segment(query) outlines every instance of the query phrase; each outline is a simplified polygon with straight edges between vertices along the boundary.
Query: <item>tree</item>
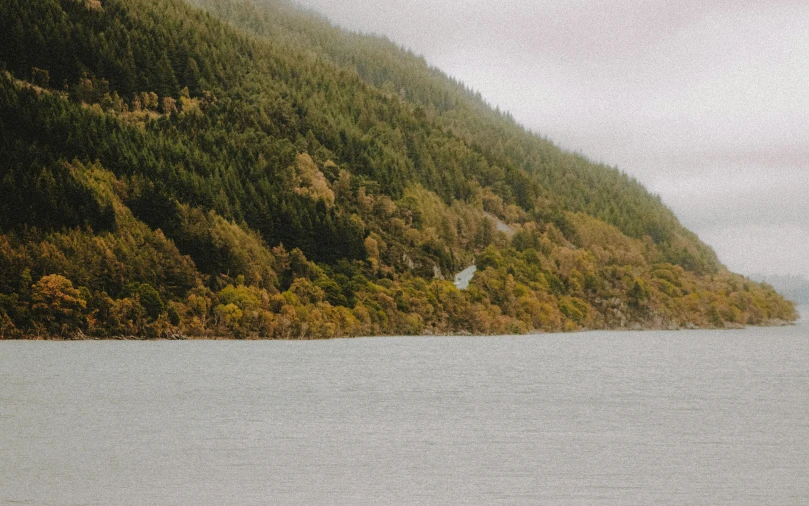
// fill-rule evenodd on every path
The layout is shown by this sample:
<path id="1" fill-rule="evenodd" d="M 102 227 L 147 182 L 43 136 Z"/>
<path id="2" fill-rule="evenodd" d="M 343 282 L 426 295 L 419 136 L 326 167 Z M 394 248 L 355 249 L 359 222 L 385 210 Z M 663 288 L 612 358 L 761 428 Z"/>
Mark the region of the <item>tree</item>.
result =
<path id="1" fill-rule="evenodd" d="M 159 294 L 156 289 L 147 283 L 144 283 L 138 286 L 137 291 L 139 297 L 139 301 L 145 310 L 148 317 L 151 321 L 156 320 L 162 313 L 164 309 L 164 304 Z"/>
<path id="2" fill-rule="evenodd" d="M 32 306 L 35 322 L 39 323 L 45 331 L 51 334 L 63 336 L 80 329 L 84 326 L 85 320 L 84 311 L 86 307 L 86 301 L 81 298 L 79 290 L 75 289 L 69 279 L 57 274 L 51 274 L 43 277 L 32 286 Z"/>

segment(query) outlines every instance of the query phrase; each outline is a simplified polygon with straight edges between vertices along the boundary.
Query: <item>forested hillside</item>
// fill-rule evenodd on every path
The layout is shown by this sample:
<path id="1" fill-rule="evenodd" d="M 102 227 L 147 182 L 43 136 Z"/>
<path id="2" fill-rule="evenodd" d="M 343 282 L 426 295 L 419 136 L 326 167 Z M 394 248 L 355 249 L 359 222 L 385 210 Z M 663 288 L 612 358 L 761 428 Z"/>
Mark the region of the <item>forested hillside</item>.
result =
<path id="1" fill-rule="evenodd" d="M 302 338 L 378 334 L 491 333 L 608 328 L 724 326 L 795 319 L 794 307 L 769 288 L 728 272 L 705 246 L 654 196 L 625 174 L 563 151 L 491 108 L 475 93 L 386 39 L 343 32 L 319 17 L 279 1 L 183 0 L 6 0 L 0 4 L 0 337 L 263 337 Z M 472 264 L 478 269 L 468 288 L 460 290 L 451 282 L 454 273 Z"/>

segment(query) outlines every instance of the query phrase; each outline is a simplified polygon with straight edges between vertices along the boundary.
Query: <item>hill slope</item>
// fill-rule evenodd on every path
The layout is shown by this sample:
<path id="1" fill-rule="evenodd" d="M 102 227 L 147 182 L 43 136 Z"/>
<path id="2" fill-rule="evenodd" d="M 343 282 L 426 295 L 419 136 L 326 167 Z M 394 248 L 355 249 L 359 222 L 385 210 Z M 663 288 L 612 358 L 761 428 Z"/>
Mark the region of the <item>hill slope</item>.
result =
<path id="1" fill-rule="evenodd" d="M 786 298 L 800 305 L 805 305 L 809 304 L 809 279 L 800 276 L 756 275 L 751 276 L 752 279 L 759 280 L 772 286 L 782 294 Z"/>
<path id="2" fill-rule="evenodd" d="M 75 335 L 319 337 L 390 333 L 472 332 L 484 333 L 583 328 L 718 326 L 795 319 L 794 308 L 771 289 L 725 271 L 710 249 L 687 231 L 661 202 L 625 174 L 565 152 L 489 108 L 478 95 L 387 40 L 342 32 L 318 17 L 284 3 L 195 0 L 196 7 L 180 1 L 9 0 L 0 11 L 0 336 Z M 473 262 L 478 269 L 467 290 L 459 290 L 446 279 Z"/>

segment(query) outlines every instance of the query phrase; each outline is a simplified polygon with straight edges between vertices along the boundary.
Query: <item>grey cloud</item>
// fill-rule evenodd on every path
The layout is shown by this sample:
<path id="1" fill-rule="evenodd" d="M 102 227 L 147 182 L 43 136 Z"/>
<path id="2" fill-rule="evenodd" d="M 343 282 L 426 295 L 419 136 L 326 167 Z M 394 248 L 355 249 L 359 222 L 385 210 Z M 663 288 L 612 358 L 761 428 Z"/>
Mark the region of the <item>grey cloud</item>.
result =
<path id="1" fill-rule="evenodd" d="M 675 184 L 661 182 L 661 187 L 666 187 L 664 200 L 673 208 L 684 223 L 694 228 L 705 229 L 751 225 L 760 226 L 805 226 L 809 215 L 809 201 L 798 177 L 769 177 L 765 174 L 755 173 L 740 173 L 729 170 L 725 173 L 686 179 Z M 652 190 L 658 189 L 652 184 Z"/>
<path id="2" fill-rule="evenodd" d="M 713 246 L 722 261 L 732 270 L 750 275 L 761 273 L 784 275 L 806 275 L 809 264 L 806 254 L 806 247 L 809 242 L 809 231 L 802 227 L 786 226 L 765 226 L 746 225 L 738 227 L 725 227 L 718 229 L 704 231 L 699 235 L 704 241 Z"/>

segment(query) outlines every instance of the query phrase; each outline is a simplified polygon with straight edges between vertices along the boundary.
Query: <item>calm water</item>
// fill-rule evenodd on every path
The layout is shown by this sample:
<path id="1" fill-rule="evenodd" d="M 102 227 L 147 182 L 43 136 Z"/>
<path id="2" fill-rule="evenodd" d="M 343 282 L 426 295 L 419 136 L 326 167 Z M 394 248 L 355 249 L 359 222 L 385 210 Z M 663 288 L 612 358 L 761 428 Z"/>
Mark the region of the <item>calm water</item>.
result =
<path id="1" fill-rule="evenodd" d="M 809 505 L 809 324 L 794 327 L 737 331 L 593 333 L 512 337 L 382 338 L 305 342 L 0 342 L 0 504 L 108 505 L 127 504 L 614 504 Z"/>

